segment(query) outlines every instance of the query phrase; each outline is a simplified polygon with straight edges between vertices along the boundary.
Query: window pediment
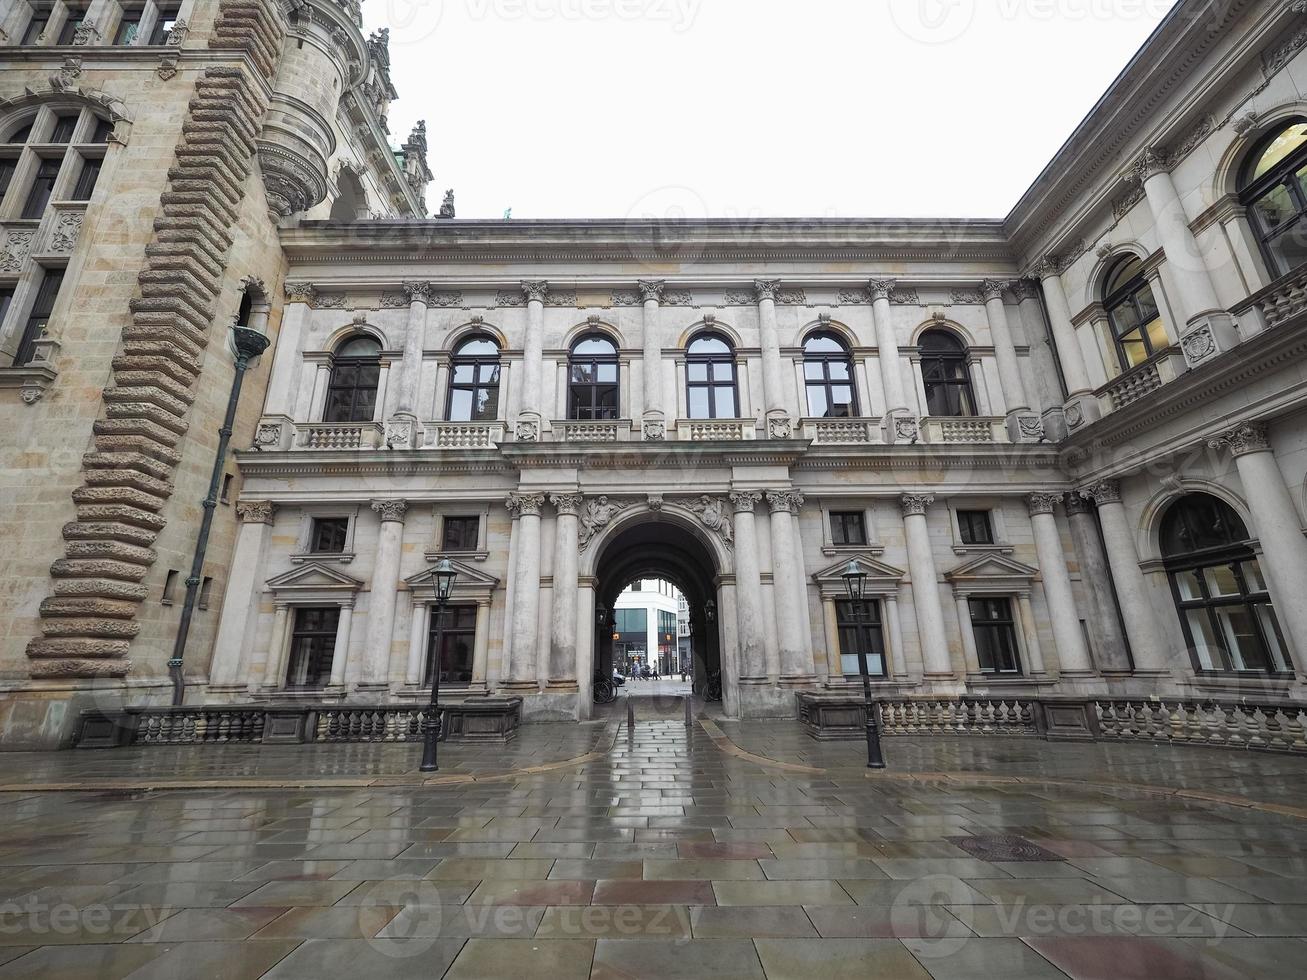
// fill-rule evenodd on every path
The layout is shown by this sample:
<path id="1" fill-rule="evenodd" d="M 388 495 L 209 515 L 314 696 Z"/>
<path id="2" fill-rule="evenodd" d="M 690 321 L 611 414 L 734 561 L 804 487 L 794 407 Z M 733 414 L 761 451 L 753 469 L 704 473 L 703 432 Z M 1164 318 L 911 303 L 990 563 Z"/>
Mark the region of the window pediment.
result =
<path id="1" fill-rule="evenodd" d="M 1032 580 L 1039 575 L 1039 570 L 1002 554 L 987 553 L 957 565 L 943 576 L 951 584 L 956 594 L 1029 592 Z"/>
<path id="2" fill-rule="evenodd" d="M 866 572 L 865 595 L 869 597 L 878 596 L 896 596 L 899 586 L 906 575 L 905 571 L 879 560 L 869 550 L 847 555 L 839 562 L 813 574 L 812 579 L 817 583 L 822 598 L 847 599 L 846 585 L 842 576 L 850 561 L 857 560 Z"/>
<path id="3" fill-rule="evenodd" d="M 268 580 L 265 587 L 280 599 L 292 599 L 298 601 L 312 601 L 321 600 L 335 602 L 350 600 L 363 588 L 364 582 L 322 563 L 311 562 Z"/>

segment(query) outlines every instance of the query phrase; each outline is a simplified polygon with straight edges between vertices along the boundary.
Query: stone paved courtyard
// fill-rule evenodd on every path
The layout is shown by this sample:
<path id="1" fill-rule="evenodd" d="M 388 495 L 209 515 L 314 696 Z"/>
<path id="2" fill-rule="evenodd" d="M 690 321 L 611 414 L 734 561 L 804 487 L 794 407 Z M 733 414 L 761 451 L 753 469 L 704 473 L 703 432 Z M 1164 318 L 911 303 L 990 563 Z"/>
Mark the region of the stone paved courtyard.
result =
<path id="1" fill-rule="evenodd" d="M 746 724 L 659 717 L 626 728 L 624 716 L 589 725 L 530 726 L 509 747 L 442 745 L 442 772 L 427 781 L 416 770 L 418 745 L 165 748 L 0 756 L 6 819 L 0 833 L 0 977 L 755 977 L 1298 977 L 1307 955 L 1307 761 L 1264 754 L 1144 745 L 1078 745 L 1004 739 L 890 739 L 890 773 L 868 776 L 857 743 L 815 744 L 789 723 Z"/>

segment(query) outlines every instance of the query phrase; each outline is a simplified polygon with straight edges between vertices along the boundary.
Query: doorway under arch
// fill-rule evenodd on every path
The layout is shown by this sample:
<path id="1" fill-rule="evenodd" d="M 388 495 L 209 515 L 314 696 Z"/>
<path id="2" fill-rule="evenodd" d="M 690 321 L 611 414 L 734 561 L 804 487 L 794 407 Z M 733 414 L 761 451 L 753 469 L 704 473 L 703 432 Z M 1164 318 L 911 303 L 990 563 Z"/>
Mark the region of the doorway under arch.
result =
<path id="1" fill-rule="evenodd" d="M 674 585 L 686 599 L 690 612 L 690 638 L 694 692 L 701 694 L 710 675 L 721 671 L 726 713 L 733 712 L 733 690 L 728 680 L 729 670 L 723 670 L 721 631 L 720 568 L 711 548 L 692 530 L 666 514 L 654 520 L 645 519 L 618 530 L 601 548 L 595 562 L 595 597 L 596 623 L 592 653 L 592 672 L 610 676 L 614 665 L 613 631 L 610 619 L 619 595 L 634 581 L 662 579 Z"/>

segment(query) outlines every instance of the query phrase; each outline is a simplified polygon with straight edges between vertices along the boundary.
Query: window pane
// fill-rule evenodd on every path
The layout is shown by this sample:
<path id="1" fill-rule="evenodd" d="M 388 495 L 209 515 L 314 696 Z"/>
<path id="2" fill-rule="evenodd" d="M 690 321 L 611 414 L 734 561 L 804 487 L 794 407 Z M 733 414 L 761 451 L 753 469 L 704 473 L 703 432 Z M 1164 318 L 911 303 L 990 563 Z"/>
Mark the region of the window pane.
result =
<path id="1" fill-rule="evenodd" d="M 829 376 L 832 381 L 847 381 L 851 378 L 848 363 L 844 361 L 831 361 L 829 364 Z"/>
<path id="2" fill-rule="evenodd" d="M 709 391 L 705 388 L 691 388 L 688 393 L 688 410 L 690 419 L 709 419 Z"/>
<path id="3" fill-rule="evenodd" d="M 465 389 L 456 389 L 451 391 L 450 400 L 449 421 L 472 421 L 472 391 Z"/>
<path id="4" fill-rule="evenodd" d="M 708 380 L 708 364 L 700 362 L 689 362 L 687 364 L 688 380 L 695 381 L 703 382 Z"/>
<path id="5" fill-rule="evenodd" d="M 1241 605 L 1221 607 L 1214 610 L 1235 669 L 1240 670 L 1266 670 L 1270 667 L 1266 660 L 1253 619 L 1247 607 Z"/>
<path id="6" fill-rule="evenodd" d="M 2 198 L 7 191 L 12 181 L 17 165 L 17 160 L 12 158 L 0 158 L 0 198 Z"/>
<path id="7" fill-rule="evenodd" d="M 1274 271 L 1276 275 L 1283 275 L 1307 263 L 1307 218 L 1299 217 L 1287 226 L 1276 236 L 1267 243 L 1268 250 L 1276 267 Z"/>
<path id="8" fill-rule="evenodd" d="M 724 381 L 729 382 L 734 380 L 735 376 L 735 366 L 733 362 L 727 361 L 722 362 L 716 362 L 711 365 L 713 380 L 720 382 Z"/>
<path id="9" fill-rule="evenodd" d="M 56 118 L 49 141 L 57 144 L 70 142 L 75 129 L 78 117 L 74 115 L 61 115 Z"/>
<path id="10" fill-rule="evenodd" d="M 804 364 L 805 379 L 813 381 L 821 381 L 825 379 L 824 366 L 823 362 L 815 362 L 809 361 Z"/>
<path id="11" fill-rule="evenodd" d="M 1162 350 L 1171 345 L 1163 321 L 1159 318 L 1154 318 L 1145 327 L 1146 339 L 1154 352 Z"/>
<path id="12" fill-rule="evenodd" d="M 1261 572 L 1260 565 L 1257 559 L 1241 563 L 1241 569 L 1247 589 L 1251 593 L 1260 593 L 1268 591 L 1267 586 Z"/>
<path id="13" fill-rule="evenodd" d="M 327 554 L 344 552 L 347 537 L 348 523 L 348 518 L 326 518 L 314 520 L 311 547 L 311 552 Z"/>
<path id="14" fill-rule="evenodd" d="M 825 417 L 829 407 L 824 386 L 814 386 L 807 387 L 809 413 L 810 417 L 817 418 Z"/>
<path id="15" fill-rule="evenodd" d="M 836 385 L 831 388 L 832 402 L 840 408 L 834 414 L 841 417 L 850 415 L 853 402 L 853 392 L 851 386 Z"/>
<path id="16" fill-rule="evenodd" d="M 498 388 L 480 388 L 476 390 L 475 409 L 473 416 L 473 421 L 494 421 L 498 414 Z"/>
<path id="17" fill-rule="evenodd" d="M 54 183 L 58 175 L 60 163 L 55 160 L 42 160 L 33 179 L 21 217 L 25 219 L 39 218 L 43 213 L 52 193 Z"/>
<path id="18" fill-rule="evenodd" d="M 1232 566 L 1224 565 L 1205 568 L 1203 572 L 1211 598 L 1226 597 L 1238 597 L 1241 592 Z"/>
<path id="19" fill-rule="evenodd" d="M 716 408 L 715 417 L 721 419 L 735 418 L 735 396 L 734 389 L 729 387 L 717 387 L 715 391 L 715 402 Z"/>
<path id="20" fill-rule="evenodd" d="M 1176 573 L 1175 579 L 1182 601 L 1201 601 L 1203 597 L 1197 573 L 1194 569 Z"/>
<path id="21" fill-rule="evenodd" d="M 90 200 L 101 169 L 101 161 L 89 159 L 84 161 L 75 188 L 69 200 L 82 201 Z"/>
<path id="22" fill-rule="evenodd" d="M 456 364 L 453 368 L 453 382 L 457 384 L 470 384 L 475 382 L 476 366 L 471 364 Z"/>
<path id="23" fill-rule="evenodd" d="M 1261 197 L 1253 202 L 1252 209 L 1263 232 L 1272 233 L 1296 217 L 1298 210 L 1287 185 L 1279 184 L 1269 190 Z"/>
<path id="24" fill-rule="evenodd" d="M 1123 366 L 1127 369 L 1139 365 L 1148 359 L 1149 353 L 1138 330 L 1121 339 L 1121 349 L 1124 362 Z"/>
<path id="25" fill-rule="evenodd" d="M 500 365 L 496 363 L 494 364 L 481 364 L 478 369 L 478 379 L 480 383 L 493 385 L 498 384 L 500 376 Z"/>
<path id="26" fill-rule="evenodd" d="M 1206 609 L 1192 609 L 1185 612 L 1190 629 L 1195 655 L 1202 670 L 1213 670 L 1224 669 L 1224 658 L 1221 653 Z"/>
<path id="27" fill-rule="evenodd" d="M 618 365 L 614 364 L 599 364 L 597 371 L 597 379 L 600 383 L 607 384 L 615 384 L 618 379 Z"/>
<path id="28" fill-rule="evenodd" d="M 1268 646 L 1273 667 L 1277 672 L 1286 672 L 1290 670 L 1279 632 L 1278 623 L 1271 605 L 1266 603 L 1257 603 L 1253 608 L 1261 626 L 1263 638 Z"/>
<path id="29" fill-rule="evenodd" d="M 1307 142 L 1307 123 L 1295 123 L 1284 130 L 1269 144 L 1260 157 L 1249 179 L 1254 180 L 1266 174 L 1278 164 Z"/>

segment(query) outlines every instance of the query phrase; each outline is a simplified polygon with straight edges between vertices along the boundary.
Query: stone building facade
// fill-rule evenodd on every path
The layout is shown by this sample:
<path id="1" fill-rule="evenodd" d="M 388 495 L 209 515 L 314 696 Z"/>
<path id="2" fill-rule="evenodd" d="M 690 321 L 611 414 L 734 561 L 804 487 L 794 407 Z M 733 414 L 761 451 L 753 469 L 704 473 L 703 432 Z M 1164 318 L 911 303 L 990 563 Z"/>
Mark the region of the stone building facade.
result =
<path id="1" fill-rule="evenodd" d="M 186 658 L 192 702 L 417 702 L 438 663 L 449 697 L 520 694 L 530 718 L 588 718 L 593 677 L 612 663 L 608 609 L 631 580 L 667 578 L 687 597 L 698 678 L 720 671 L 728 714 L 791 715 L 796 691 L 849 689 L 865 650 L 882 691 L 905 695 L 1176 694 L 1301 699 L 1307 662 L 1307 375 L 1307 15 L 1297 3 L 1180 2 L 1005 220 L 517 221 L 414 220 L 428 173 L 416 132 L 397 162 L 369 155 L 384 87 L 380 39 L 364 42 L 347 5 L 230 3 L 197 6 L 181 49 L 150 50 L 143 68 L 83 56 L 83 77 L 5 102 L 9 113 L 89 87 L 100 70 L 115 113 L 173 129 L 152 139 L 153 199 L 143 165 L 121 173 L 156 224 L 82 235 L 68 262 L 77 284 L 54 308 L 39 359 L 9 373 L 42 394 L 14 400 L 3 521 L 23 547 L 4 559 L 10 730 L 59 720 L 36 704 L 74 704 L 96 677 L 95 698 L 156 699 L 165 694 L 168 569 L 185 569 L 230 369 L 217 340 L 258 275 L 249 312 L 276 337 L 242 404 L 232 491 L 214 543 L 211 600 Z M 204 79 L 251 89 L 244 167 L 212 166 L 240 187 L 213 216 L 192 214 L 199 185 L 183 182 Z M 322 44 L 310 69 L 284 37 L 315 30 L 321 14 L 361 49 Z M 430 570 L 443 557 L 459 570 L 455 593 L 438 625 Z M 332 121 L 333 156 L 306 143 L 290 111 Z M 79 53 L 19 48 L 38 82 Z M 849 605 L 840 574 L 852 558 L 869 570 L 867 603 Z M 209 236 L 183 262 L 165 234 L 175 204 L 179 234 Z M 348 83 L 334 112 L 314 74 L 336 70 Z M 195 77 L 172 97 L 160 71 L 169 56 Z M 279 65 L 312 89 L 278 100 Z M 203 285 L 218 301 L 204 306 L 185 292 Z"/>

